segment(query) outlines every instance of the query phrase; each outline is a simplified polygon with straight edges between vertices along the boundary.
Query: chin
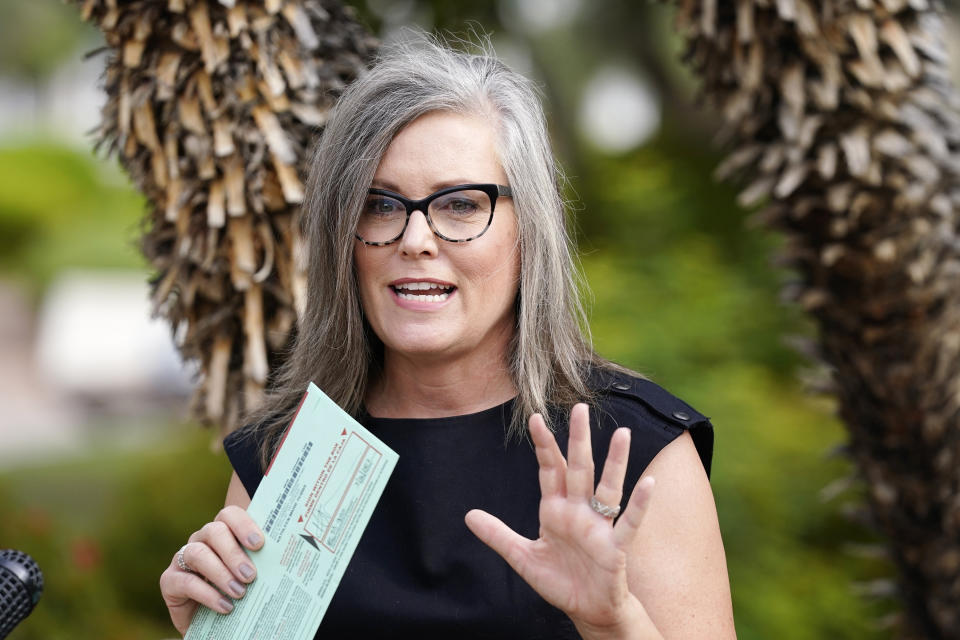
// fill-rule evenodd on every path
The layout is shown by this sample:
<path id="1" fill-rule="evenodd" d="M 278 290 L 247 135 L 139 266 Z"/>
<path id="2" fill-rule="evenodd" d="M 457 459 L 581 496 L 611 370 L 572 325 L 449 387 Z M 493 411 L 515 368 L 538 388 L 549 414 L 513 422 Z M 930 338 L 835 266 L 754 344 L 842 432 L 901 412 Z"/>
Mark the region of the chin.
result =
<path id="1" fill-rule="evenodd" d="M 434 354 L 439 355 L 450 351 L 456 348 L 457 341 L 442 335 L 438 335 L 437 331 L 418 331 L 414 332 L 396 332 L 383 342 L 388 350 L 401 354 L 416 355 L 429 355 Z"/>

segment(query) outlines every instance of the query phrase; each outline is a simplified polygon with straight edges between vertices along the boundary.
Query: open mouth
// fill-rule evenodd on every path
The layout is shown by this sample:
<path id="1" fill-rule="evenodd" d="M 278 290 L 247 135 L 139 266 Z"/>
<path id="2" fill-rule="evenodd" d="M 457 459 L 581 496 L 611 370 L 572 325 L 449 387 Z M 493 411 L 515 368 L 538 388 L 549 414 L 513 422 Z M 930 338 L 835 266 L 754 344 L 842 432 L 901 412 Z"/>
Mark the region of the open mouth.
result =
<path id="1" fill-rule="evenodd" d="M 406 300 L 425 302 L 444 302 L 456 288 L 455 286 L 431 282 L 406 282 L 389 286 L 399 298 Z"/>

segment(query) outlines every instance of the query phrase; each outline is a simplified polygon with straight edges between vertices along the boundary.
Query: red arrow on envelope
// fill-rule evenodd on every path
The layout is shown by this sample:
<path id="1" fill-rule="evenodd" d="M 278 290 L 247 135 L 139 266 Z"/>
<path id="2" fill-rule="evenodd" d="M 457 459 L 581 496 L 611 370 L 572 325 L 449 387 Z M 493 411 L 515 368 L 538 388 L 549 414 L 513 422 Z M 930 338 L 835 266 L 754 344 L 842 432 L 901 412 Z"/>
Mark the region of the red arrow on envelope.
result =
<path id="1" fill-rule="evenodd" d="M 347 435 L 347 430 L 344 428 L 341 434 L 342 435 Z"/>

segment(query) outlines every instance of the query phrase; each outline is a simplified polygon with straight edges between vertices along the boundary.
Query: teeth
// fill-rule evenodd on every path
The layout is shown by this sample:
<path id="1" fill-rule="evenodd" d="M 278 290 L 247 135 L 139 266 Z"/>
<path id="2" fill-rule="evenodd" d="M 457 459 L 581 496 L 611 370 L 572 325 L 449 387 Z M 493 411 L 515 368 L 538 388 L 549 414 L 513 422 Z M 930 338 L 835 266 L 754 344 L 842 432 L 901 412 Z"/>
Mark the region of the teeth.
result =
<path id="1" fill-rule="evenodd" d="M 397 294 L 401 299 L 425 302 L 440 302 L 445 301 L 449 296 L 448 292 L 438 295 L 424 295 L 403 293 L 398 291 Z"/>
<path id="2" fill-rule="evenodd" d="M 445 290 L 449 290 L 453 285 L 442 285 L 437 283 L 423 282 L 410 282 L 401 284 L 395 285 L 395 289 L 414 290 L 426 290 L 436 288 Z"/>

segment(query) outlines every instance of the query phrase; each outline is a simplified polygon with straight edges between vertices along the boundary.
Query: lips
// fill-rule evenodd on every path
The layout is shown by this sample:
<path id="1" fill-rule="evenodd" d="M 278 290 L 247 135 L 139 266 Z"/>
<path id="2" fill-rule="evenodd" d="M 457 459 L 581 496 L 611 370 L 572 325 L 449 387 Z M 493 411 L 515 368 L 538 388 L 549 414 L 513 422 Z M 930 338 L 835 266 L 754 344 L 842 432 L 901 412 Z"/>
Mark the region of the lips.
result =
<path id="1" fill-rule="evenodd" d="M 423 302 L 444 302 L 456 288 L 453 284 L 440 281 L 404 279 L 393 282 L 389 286 L 400 299 Z"/>

